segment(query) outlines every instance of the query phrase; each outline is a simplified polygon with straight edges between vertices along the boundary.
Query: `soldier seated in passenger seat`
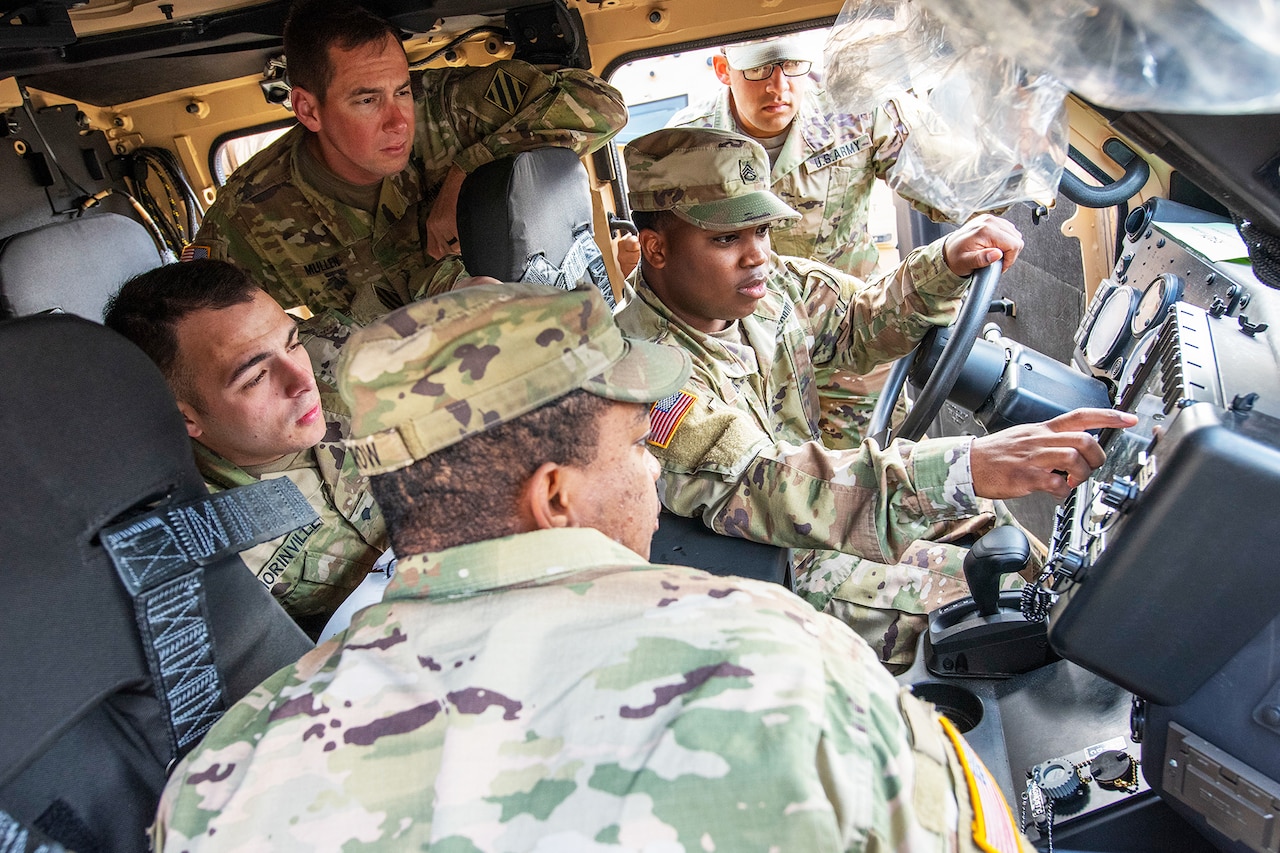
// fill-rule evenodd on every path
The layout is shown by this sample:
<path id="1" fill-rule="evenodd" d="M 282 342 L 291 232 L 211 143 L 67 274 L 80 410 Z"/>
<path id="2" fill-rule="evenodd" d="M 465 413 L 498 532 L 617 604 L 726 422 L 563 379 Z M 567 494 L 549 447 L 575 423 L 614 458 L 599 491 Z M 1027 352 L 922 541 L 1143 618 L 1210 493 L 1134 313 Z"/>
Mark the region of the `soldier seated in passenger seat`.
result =
<path id="1" fill-rule="evenodd" d="M 382 602 L 359 612 L 349 630 L 278 673 L 227 712 L 169 778 L 153 830 L 153 850 L 160 851 L 373 849 L 461 851 L 714 850 L 1029 852 L 993 779 L 955 728 L 895 683 L 856 635 L 777 585 L 646 561 L 658 515 L 657 464 L 647 449 L 649 402 L 680 390 L 689 374 L 689 358 L 677 349 L 623 339 L 596 287 L 565 291 L 531 283 L 469 288 L 406 306 L 352 335 L 339 363 L 338 384 L 354 415 L 351 448 L 384 508 L 400 562 Z"/>
<path id="2" fill-rule="evenodd" d="M 201 260 L 160 267 L 129 280 L 108 304 L 104 322 L 145 351 L 164 373 L 186 423 L 199 469 L 212 492 L 282 475 L 292 480 L 321 516 L 316 523 L 242 553 L 242 559 L 313 639 L 345 597 L 359 584 L 388 545 L 384 520 L 355 464 L 339 443 L 350 425 L 344 404 L 333 389 L 317 383 L 296 322 L 243 271 L 223 261 Z"/>

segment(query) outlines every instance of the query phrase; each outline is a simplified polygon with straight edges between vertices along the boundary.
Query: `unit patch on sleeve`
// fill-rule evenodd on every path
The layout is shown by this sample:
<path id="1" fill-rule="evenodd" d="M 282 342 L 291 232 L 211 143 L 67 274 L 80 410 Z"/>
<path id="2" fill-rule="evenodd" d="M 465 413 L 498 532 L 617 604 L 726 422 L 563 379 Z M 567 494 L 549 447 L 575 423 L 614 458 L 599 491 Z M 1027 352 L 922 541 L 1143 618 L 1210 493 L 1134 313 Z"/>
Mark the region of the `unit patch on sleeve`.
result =
<path id="1" fill-rule="evenodd" d="M 686 391 L 682 390 L 653 404 L 650 414 L 650 430 L 649 443 L 660 448 L 667 448 L 676 430 L 697 398 Z"/>
<path id="2" fill-rule="evenodd" d="M 491 103 L 509 115 L 515 115 L 528 89 L 528 84 L 500 68 L 495 73 L 485 95 L 485 100 Z"/>

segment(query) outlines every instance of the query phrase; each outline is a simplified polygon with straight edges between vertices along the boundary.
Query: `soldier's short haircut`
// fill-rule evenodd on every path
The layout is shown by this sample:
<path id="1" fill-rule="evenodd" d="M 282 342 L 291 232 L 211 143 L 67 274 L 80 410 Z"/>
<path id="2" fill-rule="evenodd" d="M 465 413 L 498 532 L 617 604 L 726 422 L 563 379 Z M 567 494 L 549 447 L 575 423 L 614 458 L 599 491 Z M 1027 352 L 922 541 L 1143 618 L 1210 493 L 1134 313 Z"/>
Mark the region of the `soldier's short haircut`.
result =
<path id="1" fill-rule="evenodd" d="M 104 324 L 130 340 L 145 352 L 160 369 L 178 399 L 198 407 L 199 403 L 187 369 L 180 363 L 176 325 L 183 317 L 197 310 L 219 310 L 251 302 L 262 289 L 246 272 L 224 261 L 205 259 L 165 265 L 130 278 L 108 302 L 104 314 Z"/>
<path id="2" fill-rule="evenodd" d="M 611 405 L 621 405 L 579 389 L 524 415 L 439 450 L 405 468 L 370 478 L 371 490 L 385 518 L 395 553 L 406 557 L 519 533 L 518 508 L 521 488 L 541 465 L 551 462 L 563 465 L 586 466 L 596 458 L 600 436 L 599 421 Z"/>
<path id="3" fill-rule="evenodd" d="M 670 210 L 661 210 L 659 211 L 632 211 L 632 220 L 638 230 L 652 230 L 661 232 L 672 222 L 678 219 Z"/>
<path id="4" fill-rule="evenodd" d="M 345 50 L 382 42 L 389 37 L 400 45 L 400 30 L 389 21 L 347 0 L 299 0 L 291 7 L 284 29 L 284 43 L 288 80 L 292 86 L 299 86 L 313 94 L 323 103 L 334 75 L 329 53 L 330 46 Z"/>

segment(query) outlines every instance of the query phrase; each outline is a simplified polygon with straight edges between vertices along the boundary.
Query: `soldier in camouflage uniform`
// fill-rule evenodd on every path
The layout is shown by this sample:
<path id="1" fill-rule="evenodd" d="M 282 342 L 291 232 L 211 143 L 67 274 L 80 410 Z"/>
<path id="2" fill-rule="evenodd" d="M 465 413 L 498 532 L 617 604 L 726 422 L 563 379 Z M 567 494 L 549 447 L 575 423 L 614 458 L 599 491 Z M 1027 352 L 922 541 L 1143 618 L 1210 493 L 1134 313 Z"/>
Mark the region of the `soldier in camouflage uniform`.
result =
<path id="1" fill-rule="evenodd" d="M 584 154 L 606 143 L 627 120 L 619 93 L 589 72 L 572 69 L 547 74 L 524 62 L 506 61 L 479 68 L 427 69 L 412 83 L 397 29 L 355 6 L 322 0 L 295 8 L 286 27 L 285 42 L 293 105 L 301 123 L 235 172 L 209 210 L 188 255 L 226 259 L 244 268 L 286 308 L 333 309 L 360 325 L 425 294 L 443 292 L 466 273 L 458 256 L 454 208 L 463 175 L 490 161 L 540 146 L 564 146 Z"/>
<path id="2" fill-rule="evenodd" d="M 158 268 L 127 281 L 108 308 L 105 323 L 139 345 L 164 372 L 187 423 L 197 464 L 211 492 L 281 476 L 291 479 L 320 516 L 316 522 L 242 553 L 243 560 L 295 620 L 314 637 L 349 593 L 360 583 L 389 544 L 384 521 L 364 478 L 340 442 L 350 427 L 345 405 L 334 389 L 317 386 L 295 322 L 242 271 L 222 261 L 202 260 Z"/>
<path id="3" fill-rule="evenodd" d="M 339 364 L 339 384 L 353 411 L 354 451 L 384 506 L 401 563 L 382 601 L 358 613 L 349 630 L 268 680 L 228 712 L 169 778 L 152 833 L 156 851 L 388 849 L 456 851 L 599 850 L 1030 851 L 983 764 L 953 727 L 895 683 L 848 630 L 775 585 L 645 562 L 657 513 L 656 464 L 645 448 L 648 401 L 678 390 L 688 373 L 688 360 L 678 350 L 623 340 L 595 287 L 569 292 L 525 284 L 469 288 L 402 308 L 354 335 Z M 512 512 L 475 512 L 476 504 Z"/>
<path id="4" fill-rule="evenodd" d="M 771 190 L 800 215 L 794 221 L 779 224 L 771 233 L 774 249 L 778 254 L 814 259 L 863 279 L 875 272 L 880 254 L 866 227 L 875 179 L 885 179 L 908 133 L 899 104 L 892 101 L 869 113 L 854 115 L 837 110 L 809 74 L 814 56 L 805 39 L 793 36 L 725 46 L 712 60 L 715 74 L 725 86 L 710 102 L 686 108 L 672 118 L 668 126 L 706 127 L 738 132 L 762 144 L 769 156 Z M 864 375 L 823 366 L 816 369 L 823 438 L 829 447 L 854 447 L 865 437 L 865 428 L 889 367 L 883 364 Z M 912 204 L 935 219 L 939 215 L 920 202 Z M 900 402 L 898 416 L 906 414 Z"/>
<path id="5" fill-rule="evenodd" d="M 891 669 L 908 668 L 928 612 L 968 593 L 962 574 L 963 550 L 928 538 L 954 539 L 986 531 L 995 516 L 991 500 L 1039 489 L 1064 494 L 1062 477 L 1047 476 L 1053 465 L 1013 491 L 980 484 L 970 456 L 998 446 L 1007 432 L 978 439 L 954 438 L 837 450 L 823 446 L 813 376 L 820 365 L 860 371 L 908 352 L 933 323 L 942 322 L 966 289 L 965 274 L 998 258 L 1009 264 L 1022 244 L 1012 226 L 991 216 L 976 219 L 943 241 L 915 250 L 892 275 L 868 285 L 816 261 L 773 255 L 769 247 L 769 224 L 797 215 L 769 190 L 766 154 L 758 144 L 736 134 L 712 129 L 672 128 L 634 139 L 625 150 L 633 215 L 640 230 L 643 263 L 632 276 L 618 322 L 626 334 L 686 349 L 694 359 L 694 375 L 686 387 L 654 408 L 652 446 L 662 465 L 663 505 L 681 516 L 700 516 L 716 532 L 812 551 L 797 553 L 793 571 L 797 590 L 817 608 L 835 612 L 867 640 Z M 879 528 L 881 539 L 869 541 L 859 519 L 869 504 L 890 521 Z M 1035 435 L 1052 444 L 1057 427 L 1053 422 Z M 1074 431 L 1073 443 L 1096 449 L 1093 439 Z"/>

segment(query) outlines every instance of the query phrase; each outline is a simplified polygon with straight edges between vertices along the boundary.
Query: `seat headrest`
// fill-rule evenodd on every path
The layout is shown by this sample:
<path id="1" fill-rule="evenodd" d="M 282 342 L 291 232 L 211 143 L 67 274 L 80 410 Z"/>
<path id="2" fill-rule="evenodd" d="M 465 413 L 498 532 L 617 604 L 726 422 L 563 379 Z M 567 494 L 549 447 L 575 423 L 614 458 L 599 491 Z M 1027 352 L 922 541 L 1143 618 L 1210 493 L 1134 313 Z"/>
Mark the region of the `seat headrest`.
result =
<path id="1" fill-rule="evenodd" d="M 457 221 L 462 259 L 470 275 L 484 275 L 508 282 L 529 281 L 569 288 L 584 280 L 599 286 L 610 306 L 615 304 L 603 259 L 592 237 L 592 205 L 588 175 L 577 155 L 571 149 L 551 147 L 536 149 L 488 163 L 469 174 L 462 185 L 457 206 Z"/>
<path id="2" fill-rule="evenodd" d="M 159 763 L 144 774 L 155 785 L 163 784 L 166 736 L 130 598 L 98 536 L 105 526 L 126 522 L 147 506 L 175 504 L 207 496 L 179 411 L 160 372 L 139 348 L 104 326 L 68 315 L 41 315 L 0 321 L 0 443 L 7 451 L 0 478 L 0 649 L 0 790 L 36 758 L 54 748 L 59 738 L 103 703 L 123 701 L 131 708 L 126 718 L 116 718 L 123 742 L 148 745 Z M 306 652 L 310 643 L 238 557 L 217 560 L 203 569 L 210 632 L 229 701 L 235 701 L 272 672 Z M 114 776 L 60 765 L 64 775 L 59 793 L 87 814 L 111 792 L 98 789 Z M 117 812 L 135 823 L 149 817 L 155 802 L 131 802 L 117 790 Z"/>
<path id="3" fill-rule="evenodd" d="M 73 314 L 100 322 L 106 301 L 129 278 L 173 259 L 162 254 L 144 225 L 123 215 L 107 212 L 50 224 L 11 236 L 0 243 L 0 296 L 18 316 L 52 311 Z"/>

